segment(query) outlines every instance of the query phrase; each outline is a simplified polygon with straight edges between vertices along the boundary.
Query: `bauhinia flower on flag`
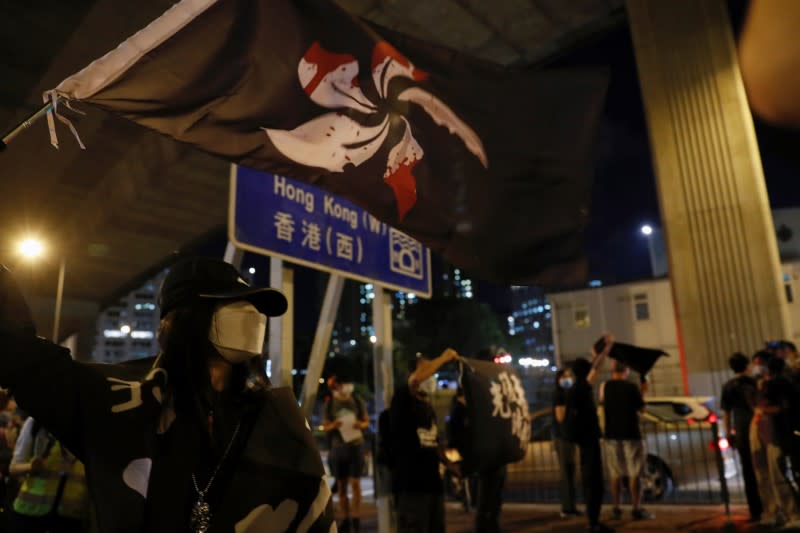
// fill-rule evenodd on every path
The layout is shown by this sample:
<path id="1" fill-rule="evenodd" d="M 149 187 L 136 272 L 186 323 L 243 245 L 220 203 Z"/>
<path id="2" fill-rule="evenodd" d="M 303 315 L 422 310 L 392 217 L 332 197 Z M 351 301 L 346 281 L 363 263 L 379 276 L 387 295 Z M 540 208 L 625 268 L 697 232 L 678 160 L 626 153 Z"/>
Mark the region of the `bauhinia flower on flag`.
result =
<path id="1" fill-rule="evenodd" d="M 399 35 L 380 35 L 327 0 L 181 0 L 158 19 L 113 50 L 49 91 L 47 97 L 93 104 L 231 161 L 312 183 L 350 199 L 384 221 L 417 238 L 475 276 L 513 283 L 575 282 L 583 273 L 582 232 L 588 213 L 591 149 L 605 92 L 605 74 L 590 71 L 504 72 L 453 53 Z"/>
<path id="2" fill-rule="evenodd" d="M 302 87 L 314 102 L 328 109 L 351 109 L 367 115 L 365 122 L 377 114 L 382 118 L 379 124 L 371 126 L 338 112 L 324 114 L 290 131 L 264 129 L 277 150 L 290 159 L 307 166 L 324 168 L 332 172 L 343 172 L 347 164 L 358 166 L 375 155 L 385 142 L 391 128 L 400 128 L 402 135 L 389 152 L 384 179 L 394 192 L 400 222 L 416 201 L 416 183 L 412 172 L 414 167 L 424 156 L 424 151 L 414 137 L 412 126 L 405 117 L 395 112 L 389 97 L 389 83 L 398 78 L 423 81 L 427 74 L 414 68 L 412 64 L 388 43 L 383 41 L 376 43 L 372 58 L 372 81 L 380 98 L 379 102 L 371 102 L 363 93 L 357 82 L 359 67 L 355 57 L 348 54 L 335 54 L 324 50 L 318 42 L 314 42 L 300 62 L 298 72 Z M 467 148 L 487 166 L 486 155 L 479 136 L 456 115 L 444 102 L 422 88 L 410 86 L 395 96 L 397 102 L 410 102 L 421 106 L 437 124 L 444 126 L 463 140 Z M 393 111 L 400 120 L 389 121 Z"/>

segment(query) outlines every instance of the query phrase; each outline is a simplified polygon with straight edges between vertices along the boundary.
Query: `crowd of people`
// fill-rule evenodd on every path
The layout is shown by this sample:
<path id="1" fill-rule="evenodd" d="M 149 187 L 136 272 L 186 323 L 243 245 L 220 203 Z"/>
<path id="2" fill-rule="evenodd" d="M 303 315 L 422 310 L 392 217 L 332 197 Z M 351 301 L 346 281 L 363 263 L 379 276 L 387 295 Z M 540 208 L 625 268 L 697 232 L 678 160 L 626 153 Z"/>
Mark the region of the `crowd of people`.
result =
<path id="1" fill-rule="evenodd" d="M 800 357 L 794 344 L 788 341 L 768 342 L 765 349 L 757 352 L 750 358 L 741 353 L 734 353 L 728 361 L 735 376 L 723 386 L 721 401 L 728 442 L 738 451 L 751 520 L 772 527 L 800 528 Z"/>
<path id="2" fill-rule="evenodd" d="M 88 488 L 86 482 L 84 465 L 72 454 L 42 425 L 19 409 L 13 397 L 6 391 L 0 391 L 0 533 L 80 533 L 88 530 L 90 521 Z"/>
<path id="3" fill-rule="evenodd" d="M 0 386 L 9 387 L 31 417 L 24 418 L 11 397 L 0 393 L 0 475 L 3 509 L 0 530 L 28 533 L 112 531 L 125 520 L 135 530 L 206 533 L 213 518 L 221 529 L 257 533 L 268 523 L 303 524 L 304 531 L 329 531 L 335 518 L 342 532 L 357 533 L 362 529 L 360 479 L 365 473 L 365 433 L 370 424 L 366 403 L 354 393 L 354 383 L 345 376 L 328 381 L 333 396 L 323 406 L 323 426 L 328 436 L 328 461 L 338 497 L 338 513 L 333 509 L 327 480 L 313 438 L 291 392 L 268 387 L 262 355 L 267 316 L 278 316 L 286 310 L 286 299 L 276 291 L 245 285 L 233 267 L 219 260 L 192 257 L 173 266 L 161 290 L 160 356 L 122 365 L 85 365 L 74 361 L 64 349 L 32 335 L 21 295 L 1 272 L 0 338 L 7 348 L 0 356 Z M 562 472 L 562 516 L 586 516 L 590 532 L 607 533 L 614 530 L 600 518 L 608 472 L 612 504 L 609 517 L 621 519 L 623 494 L 627 488 L 634 521 L 654 518 L 641 504 L 646 451 L 639 423 L 649 385 L 643 374 L 637 383 L 622 360 L 611 358 L 614 339 L 610 334 L 592 348 L 592 359 L 578 358 L 558 372 L 553 401 L 554 441 Z M 472 471 L 448 456 L 444 447 L 463 448 L 465 430 L 471 423 L 464 393 L 456 391 L 447 432 L 430 404 L 438 370 L 461 357 L 449 348 L 436 358 L 417 357 L 411 361 L 408 380 L 395 391 L 390 408 L 381 416 L 376 460 L 391 470 L 397 533 L 445 533 L 443 470 L 459 478 L 475 478 L 476 500 L 475 532 L 498 533 L 506 468 L 500 464 Z M 729 363 L 736 376 L 725 385 L 721 398 L 728 440 L 739 452 L 752 519 L 771 525 L 800 526 L 797 497 L 800 461 L 800 359 L 792 342 L 773 342 L 750 358 L 734 353 Z M 580 468 L 585 514 L 576 507 L 575 477 Z M 611 378 L 598 384 L 602 364 L 611 359 Z"/>

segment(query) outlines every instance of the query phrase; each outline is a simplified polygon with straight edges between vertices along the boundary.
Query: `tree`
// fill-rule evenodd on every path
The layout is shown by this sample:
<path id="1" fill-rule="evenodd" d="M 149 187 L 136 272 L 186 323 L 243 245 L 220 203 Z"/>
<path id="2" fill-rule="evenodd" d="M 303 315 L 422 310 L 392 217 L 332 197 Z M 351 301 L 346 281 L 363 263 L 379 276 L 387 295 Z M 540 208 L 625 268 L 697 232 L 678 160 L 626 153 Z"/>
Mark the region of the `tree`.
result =
<path id="1" fill-rule="evenodd" d="M 452 347 L 462 355 L 472 357 L 483 348 L 509 347 L 509 339 L 504 333 L 500 319 L 489 306 L 471 299 L 445 298 L 422 300 L 407 309 L 405 321 L 395 324 L 395 340 L 400 348 L 400 356 L 406 361 L 417 352 L 421 352 L 427 356 L 435 356 L 448 347 Z"/>

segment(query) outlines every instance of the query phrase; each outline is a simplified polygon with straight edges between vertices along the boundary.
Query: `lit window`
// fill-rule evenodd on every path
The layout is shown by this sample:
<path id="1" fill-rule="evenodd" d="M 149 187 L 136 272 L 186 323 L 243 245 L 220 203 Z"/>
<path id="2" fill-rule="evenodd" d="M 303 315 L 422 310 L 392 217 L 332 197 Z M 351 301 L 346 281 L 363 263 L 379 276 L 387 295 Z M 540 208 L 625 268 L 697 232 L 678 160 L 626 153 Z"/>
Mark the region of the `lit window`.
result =
<path id="1" fill-rule="evenodd" d="M 590 325 L 590 317 L 588 309 L 585 305 L 577 305 L 574 312 L 574 316 L 575 326 L 578 328 L 588 328 Z"/>

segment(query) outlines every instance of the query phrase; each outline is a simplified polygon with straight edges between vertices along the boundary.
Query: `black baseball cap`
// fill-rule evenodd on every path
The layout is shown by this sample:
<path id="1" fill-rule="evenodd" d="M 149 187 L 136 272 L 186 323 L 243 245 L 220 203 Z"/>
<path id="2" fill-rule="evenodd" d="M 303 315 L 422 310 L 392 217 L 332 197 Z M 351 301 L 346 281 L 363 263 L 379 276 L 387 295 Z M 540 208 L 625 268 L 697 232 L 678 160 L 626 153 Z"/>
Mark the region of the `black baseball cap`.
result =
<path id="1" fill-rule="evenodd" d="M 206 257 L 190 257 L 181 259 L 172 265 L 162 284 L 158 300 L 161 318 L 177 307 L 190 304 L 199 299 L 238 300 L 245 300 L 253 304 L 259 311 L 267 316 L 279 316 L 286 312 L 288 305 L 286 298 L 280 291 L 266 287 L 252 287 L 243 279 L 235 267 L 228 263 L 219 259 Z"/>

